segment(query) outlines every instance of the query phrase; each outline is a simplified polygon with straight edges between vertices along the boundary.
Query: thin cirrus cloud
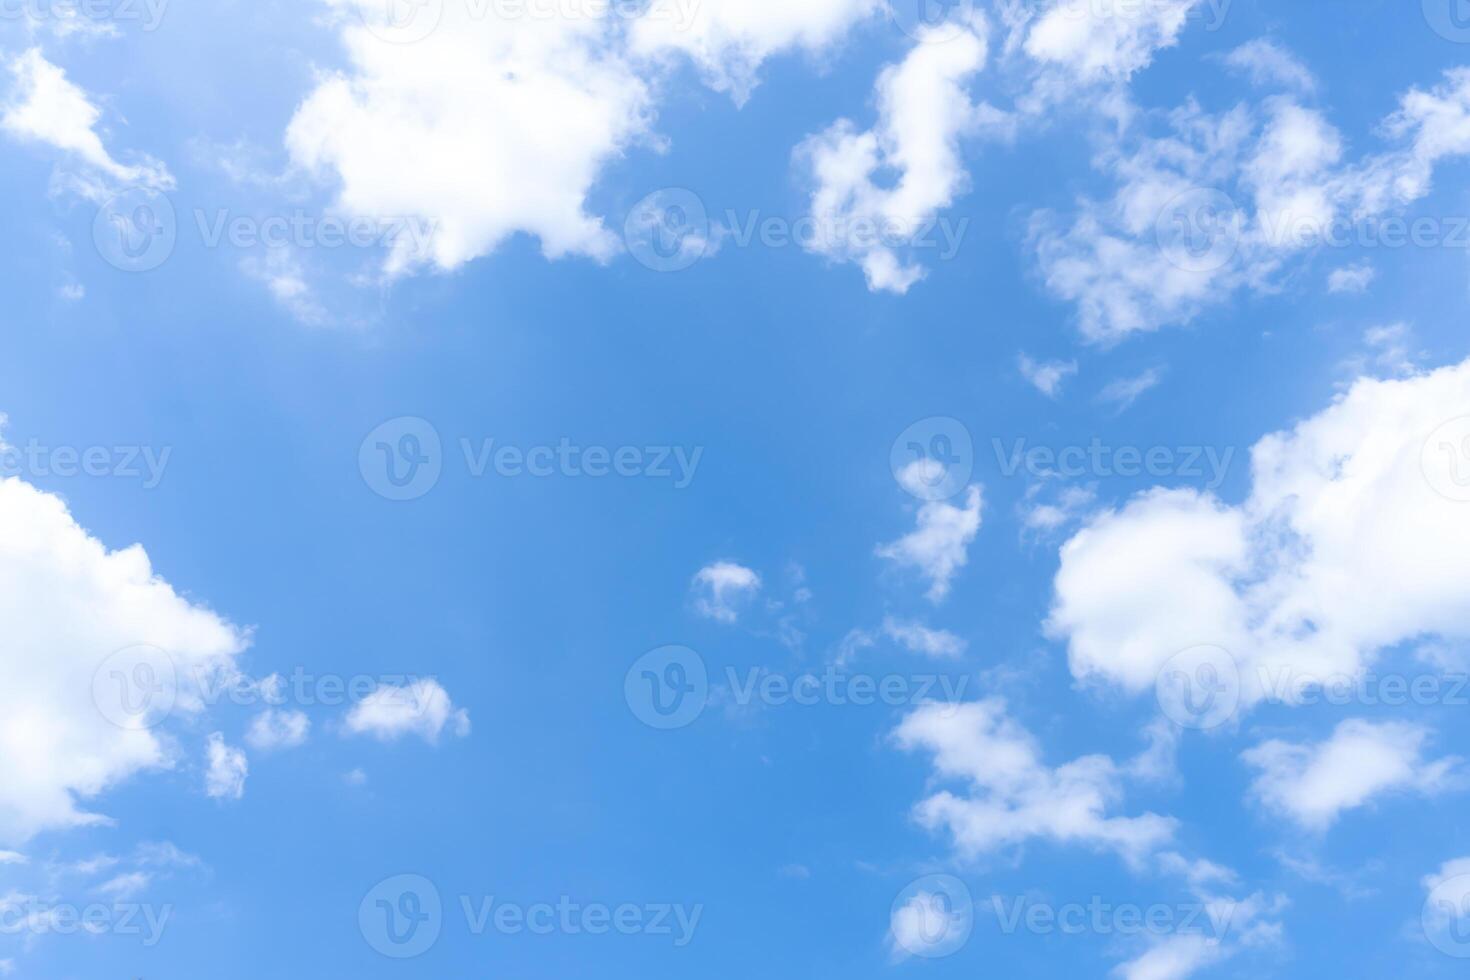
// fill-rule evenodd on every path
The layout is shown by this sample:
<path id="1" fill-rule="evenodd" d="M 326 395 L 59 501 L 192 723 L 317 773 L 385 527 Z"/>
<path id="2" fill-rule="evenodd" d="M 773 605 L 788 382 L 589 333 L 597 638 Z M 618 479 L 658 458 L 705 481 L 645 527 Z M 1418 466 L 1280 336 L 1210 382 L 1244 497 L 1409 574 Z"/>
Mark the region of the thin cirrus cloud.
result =
<path id="1" fill-rule="evenodd" d="M 879 557 L 893 562 L 899 567 L 914 570 L 929 581 L 926 597 L 936 605 L 948 597 L 954 577 L 968 562 L 968 549 L 981 527 L 982 491 L 976 484 L 964 490 L 959 505 L 942 500 L 924 502 L 918 509 L 915 530 L 893 542 L 878 546 L 875 553 Z"/>

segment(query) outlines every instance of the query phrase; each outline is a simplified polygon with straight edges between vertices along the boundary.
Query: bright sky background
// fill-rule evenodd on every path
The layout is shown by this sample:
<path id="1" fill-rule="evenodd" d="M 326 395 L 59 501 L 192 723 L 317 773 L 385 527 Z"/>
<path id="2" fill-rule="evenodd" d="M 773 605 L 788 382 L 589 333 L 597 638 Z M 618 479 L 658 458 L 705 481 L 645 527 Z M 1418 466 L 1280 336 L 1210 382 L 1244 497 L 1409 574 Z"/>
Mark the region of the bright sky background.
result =
<path id="1" fill-rule="evenodd" d="M 0 1 L 0 178 L 7 246 L 0 404 L 0 977 L 46 978 L 1051 977 L 1462 977 L 1470 950 L 1470 343 L 1470 8 L 1458 0 L 1360 0 L 1348 6 L 1225 0 L 356 0 L 236 1 Z"/>

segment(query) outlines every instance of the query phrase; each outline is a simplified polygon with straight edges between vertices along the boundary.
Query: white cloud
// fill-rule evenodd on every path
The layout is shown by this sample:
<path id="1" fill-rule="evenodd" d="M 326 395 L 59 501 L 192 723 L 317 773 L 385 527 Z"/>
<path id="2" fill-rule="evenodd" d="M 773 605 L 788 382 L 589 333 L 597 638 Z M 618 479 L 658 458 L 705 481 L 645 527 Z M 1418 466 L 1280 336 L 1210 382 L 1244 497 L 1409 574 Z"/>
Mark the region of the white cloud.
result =
<path id="1" fill-rule="evenodd" d="M 243 797 L 245 783 L 248 773 L 248 761 L 244 752 L 228 745 L 225 741 L 222 733 L 215 732 L 208 736 L 206 747 L 208 766 L 206 777 L 206 793 L 210 798 L 239 800 Z"/>
<path id="2" fill-rule="evenodd" d="M 699 570 L 694 577 L 692 585 L 696 592 L 695 608 L 702 615 L 721 622 L 734 623 L 738 618 L 740 607 L 760 590 L 762 583 L 758 574 L 752 570 L 736 563 L 727 561 L 718 561 Z"/>
<path id="3" fill-rule="evenodd" d="M 1328 291 L 1333 294 L 1359 294 L 1365 292 L 1376 278 L 1376 270 L 1371 263 L 1364 262 L 1334 269 L 1328 276 Z"/>
<path id="4" fill-rule="evenodd" d="M 963 655 L 967 645 L 962 638 L 946 630 L 930 628 L 915 622 L 905 622 L 887 616 L 883 624 L 884 634 L 890 639 L 901 644 L 911 652 L 941 659 L 956 659 Z"/>
<path id="5" fill-rule="evenodd" d="M 870 289 L 904 293 L 926 273 L 917 259 L 916 243 L 937 214 L 968 188 L 969 177 L 960 155 L 961 140 L 989 128 L 1005 131 L 1005 117 L 988 104 L 972 102 L 966 88 L 971 78 L 984 68 L 988 51 L 988 28 L 978 16 L 964 31 L 942 43 L 918 40 L 902 63 L 885 68 L 875 84 L 879 120 L 873 129 L 860 131 L 852 121 L 843 118 L 822 133 L 808 138 L 796 150 L 796 160 L 812 181 L 811 216 L 817 230 L 808 247 L 835 260 L 860 264 Z M 958 248 L 959 233 L 945 222 L 925 236 L 946 249 Z M 947 33 L 950 27 L 940 26 L 928 30 Z"/>
<path id="6" fill-rule="evenodd" d="M 377 17 L 372 0 L 329 0 L 342 16 L 341 37 L 352 65 L 350 72 L 325 75 L 301 105 L 287 130 L 286 142 L 295 164 L 339 181 L 338 209 L 348 215 L 382 219 L 417 216 L 436 222 L 437 233 L 421 247 L 408 237 L 397 237 L 386 267 L 391 275 L 428 263 L 450 270 L 491 251 L 520 231 L 537 237 L 546 256 L 584 255 L 605 261 L 619 250 L 618 242 L 600 219 L 587 213 L 584 202 L 604 165 L 649 131 L 650 87 L 608 43 L 608 24 L 601 18 L 477 17 L 469 5 L 448 2 L 439 28 L 414 44 L 380 40 L 355 14 Z"/>
<path id="7" fill-rule="evenodd" d="M 1039 502 L 1037 498 L 1043 493 L 1044 484 L 1033 484 L 1027 491 L 1025 499 L 1020 507 L 1024 530 L 1041 534 L 1055 532 L 1081 518 L 1093 508 L 1097 500 L 1095 491 L 1087 487 L 1066 487 L 1056 494 L 1053 502 Z"/>
<path id="8" fill-rule="evenodd" d="M 1055 0 L 1039 15 L 1021 28 L 1025 36 L 1020 46 L 1032 60 L 1058 73 L 1058 77 L 1044 76 L 1035 83 L 1040 97 L 1054 101 L 1061 99 L 1067 89 L 1082 84 L 1119 84 L 1149 65 L 1158 51 L 1176 44 L 1191 11 L 1200 0 L 1156 0 L 1144 3 L 1100 3 L 1095 0 Z"/>
<path id="9" fill-rule="evenodd" d="M 0 865 L 18 865 L 27 863 L 27 859 L 23 854 L 13 851 L 0 850 Z"/>
<path id="10" fill-rule="evenodd" d="M 0 480 L 0 633 L 6 637 L 0 656 L 6 683 L 0 687 L 0 758 L 6 759 L 4 780 L 0 780 L 0 845 L 21 843 L 38 832 L 105 822 L 104 818 L 79 806 L 142 771 L 172 767 L 177 760 L 172 742 L 148 727 L 172 700 L 174 713 L 184 718 L 202 712 L 197 681 L 230 669 L 247 642 L 247 635 L 209 610 L 182 598 L 152 567 L 141 545 L 112 552 L 77 524 L 61 500 L 14 478 Z"/>
<path id="11" fill-rule="evenodd" d="M 116 901 L 127 901 L 143 892 L 152 882 L 152 876 L 145 872 L 130 872 L 115 877 L 97 887 L 97 892 Z"/>
<path id="12" fill-rule="evenodd" d="M 851 27 L 883 8 L 880 0 L 805 0 L 799 4 L 783 0 L 653 0 L 644 15 L 632 23 L 630 47 L 637 55 L 656 56 L 677 52 L 694 60 L 710 87 L 730 93 L 739 104 L 745 102 L 758 80 L 759 68 L 769 57 L 795 49 L 818 55 L 842 39 Z"/>
<path id="13" fill-rule="evenodd" d="M 1372 223 L 1428 194 L 1434 167 L 1443 160 L 1470 154 L 1470 69 L 1456 69 L 1431 91 L 1411 89 L 1381 129 L 1398 147 L 1345 164 L 1342 138 L 1318 109 L 1299 104 L 1294 95 L 1272 95 L 1256 106 L 1242 104 L 1216 116 L 1206 113 L 1192 100 L 1169 113 L 1149 116 L 1167 123 L 1163 135 L 1138 135 L 1142 127 L 1123 126 L 1098 156 L 1101 168 L 1116 180 L 1117 191 L 1106 201 L 1085 200 L 1068 225 L 1046 210 L 1032 216 L 1030 235 L 1047 286 L 1054 294 L 1077 305 L 1082 332 L 1092 342 L 1114 342 L 1132 333 L 1186 323 L 1239 290 L 1270 291 L 1290 259 L 1326 245 L 1350 245 L 1378 234 Z M 1339 278 L 1346 289 L 1361 279 L 1362 271 Z"/>
<path id="14" fill-rule="evenodd" d="M 254 718 L 244 738 L 252 748 L 265 751 L 301 746 L 307 739 L 310 728 L 310 721 L 302 711 L 269 708 Z"/>
<path id="15" fill-rule="evenodd" d="M 1019 357 L 1019 369 L 1023 377 L 1039 391 L 1049 398 L 1055 398 L 1059 395 L 1063 382 L 1068 378 L 1076 375 L 1078 371 L 1077 361 L 1060 361 L 1038 362 L 1023 352 Z"/>
<path id="16" fill-rule="evenodd" d="M 1224 59 L 1226 65 L 1232 69 L 1248 75 L 1255 84 L 1279 86 L 1306 94 L 1314 93 L 1319 84 L 1314 75 L 1294 54 L 1275 42 L 1262 38 L 1247 43 L 1231 51 Z"/>
<path id="17" fill-rule="evenodd" d="M 416 735 L 431 744 L 436 744 L 446 728 L 451 728 L 455 737 L 466 737 L 470 731 L 470 721 L 467 711 L 455 708 L 448 694 L 436 680 L 422 678 L 404 686 L 382 685 L 351 708 L 345 720 L 345 731 L 355 735 L 369 735 L 383 741 L 393 741 L 408 735 Z"/>
<path id="18" fill-rule="evenodd" d="M 38 48 L 33 48 L 13 59 L 9 65 L 15 83 L 7 94 L 0 126 L 13 137 L 47 144 L 70 154 L 93 170 L 116 181 L 159 189 L 171 188 L 174 181 L 163 164 L 145 157 L 132 166 L 120 163 L 107 149 L 96 129 L 102 115 L 85 91 L 69 80 L 63 70 L 46 59 Z"/>
<path id="19" fill-rule="evenodd" d="M 1374 723 L 1355 719 L 1341 722 L 1328 740 L 1315 744 L 1299 744 L 1270 740 L 1242 754 L 1242 760 L 1259 771 L 1251 789 L 1268 809 L 1291 819 L 1304 828 L 1318 833 L 1328 829 L 1342 812 L 1366 805 L 1378 796 L 1395 792 L 1431 794 L 1444 790 L 1459 759 L 1445 758 L 1431 762 L 1423 757 L 1424 747 L 1431 734 L 1423 727 L 1397 722 Z"/>
<path id="20" fill-rule="evenodd" d="M 1118 412 L 1125 411 L 1143 394 L 1157 386 L 1162 381 L 1163 373 L 1161 369 L 1150 368 L 1135 376 L 1125 377 L 1111 382 L 1100 391 L 1098 397 L 1101 402 L 1115 406 Z"/>
<path id="21" fill-rule="evenodd" d="M 1464 958 L 1465 944 L 1463 931 L 1465 915 L 1470 908 L 1470 857 L 1447 861 L 1438 871 L 1424 877 L 1421 882 L 1427 893 L 1421 919 L 1427 938 L 1441 950 L 1460 958 Z"/>
<path id="22" fill-rule="evenodd" d="M 896 541 L 876 548 L 877 556 L 897 562 L 900 566 L 915 568 L 930 580 L 927 597 L 937 604 L 948 595 L 953 577 L 968 562 L 968 547 L 977 534 L 981 523 L 982 498 L 980 486 L 971 486 L 965 492 L 963 506 L 956 506 L 946 501 L 928 501 L 919 508 L 916 530 Z"/>
<path id="23" fill-rule="evenodd" d="M 1406 641 L 1463 640 L 1470 636 L 1470 507 L 1465 501 L 1470 469 L 1463 428 L 1455 426 L 1470 404 L 1470 362 L 1405 379 L 1361 379 L 1329 408 L 1288 431 L 1264 437 L 1252 450 L 1253 489 L 1245 504 L 1231 507 L 1206 492 L 1155 489 L 1093 519 L 1062 548 L 1049 630 L 1068 642 L 1071 670 L 1078 679 L 1116 684 L 1135 694 L 1152 688 L 1159 670 L 1174 654 L 1206 643 L 1225 648 L 1239 665 L 1242 702 L 1247 708 L 1270 693 L 1292 702 L 1307 684 L 1360 675 L 1382 650 Z"/>
<path id="24" fill-rule="evenodd" d="M 1034 737 L 1009 718 L 1003 701 L 993 699 L 959 705 L 924 704 L 907 716 L 893 734 L 899 747 L 931 752 L 937 778 L 964 783 L 965 796 L 943 789 L 916 805 L 914 818 L 929 831 L 947 831 L 960 854 L 971 859 L 1036 838 L 1067 844 L 1079 844 L 1117 853 L 1135 866 L 1173 840 L 1177 821 L 1150 813 L 1135 818 L 1107 815 L 1121 797 L 1124 770 L 1104 756 L 1087 756 L 1055 768 L 1046 765 Z"/>

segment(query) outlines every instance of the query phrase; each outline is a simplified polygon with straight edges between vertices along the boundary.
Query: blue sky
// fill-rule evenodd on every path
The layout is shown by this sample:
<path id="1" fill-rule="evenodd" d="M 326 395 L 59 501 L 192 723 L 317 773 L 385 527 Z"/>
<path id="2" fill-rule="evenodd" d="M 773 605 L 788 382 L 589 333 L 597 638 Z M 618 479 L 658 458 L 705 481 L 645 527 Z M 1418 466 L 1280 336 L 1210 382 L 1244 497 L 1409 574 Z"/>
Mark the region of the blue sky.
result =
<path id="1" fill-rule="evenodd" d="M 873 0 L 582 2 L 101 3 L 79 17 L 39 0 L 0 9 L 0 181 L 8 206 L 6 353 L 0 360 L 0 664 L 0 976 L 55 978 L 777 976 L 1460 976 L 1470 944 L 1470 833 L 1464 825 L 1470 617 L 1470 357 L 1460 324 L 1470 288 L 1470 18 L 1449 0 L 1326 11 L 1245 0 L 1007 0 L 889 8 Z"/>

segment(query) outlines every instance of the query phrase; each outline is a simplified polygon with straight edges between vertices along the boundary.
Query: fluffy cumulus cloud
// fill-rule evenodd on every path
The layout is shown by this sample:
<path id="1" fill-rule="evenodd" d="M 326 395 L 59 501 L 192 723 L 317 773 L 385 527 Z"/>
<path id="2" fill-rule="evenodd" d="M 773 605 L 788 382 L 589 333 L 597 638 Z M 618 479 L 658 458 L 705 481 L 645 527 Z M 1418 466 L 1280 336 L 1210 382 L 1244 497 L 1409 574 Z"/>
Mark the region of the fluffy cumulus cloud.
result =
<path id="1" fill-rule="evenodd" d="M 63 69 L 47 60 L 39 48 L 33 48 L 12 59 L 8 65 L 13 82 L 5 93 L 0 128 L 15 139 L 47 145 L 64 152 L 72 162 L 80 165 L 89 179 L 80 182 L 82 187 L 92 187 L 95 195 L 103 193 L 100 186 L 139 185 L 160 189 L 172 187 L 173 179 L 161 163 L 141 156 L 132 164 L 122 163 L 108 150 L 98 129 L 102 114 L 87 92 L 70 80 Z"/>
<path id="2" fill-rule="evenodd" d="M 741 608 L 759 592 L 762 583 L 758 574 L 751 569 L 731 561 L 717 561 L 699 570 L 694 577 L 692 584 L 695 609 L 700 615 L 725 623 L 733 623 L 737 621 Z"/>
<path id="3" fill-rule="evenodd" d="M 937 604 L 948 596 L 953 578 L 968 563 L 968 548 L 978 533 L 981 524 L 982 496 L 980 486 L 971 486 L 964 491 L 959 505 L 944 500 L 924 502 L 918 510 L 916 529 L 896 541 L 877 547 L 876 554 L 903 567 L 916 570 L 930 581 L 927 598 Z"/>
<path id="4" fill-rule="evenodd" d="M 435 232 L 427 242 L 401 237 L 393 241 L 384 271 L 393 276 L 425 266 L 449 271 L 492 251 L 514 234 L 532 235 L 547 257 L 580 256 L 606 261 L 623 248 L 602 217 L 589 211 L 587 198 L 608 164 L 636 145 L 658 146 L 651 124 L 671 65 L 691 58 L 711 85 L 742 100 L 750 94 L 764 59 L 789 51 L 823 52 L 877 8 L 877 0 L 834 0 L 797 4 L 766 0 L 657 0 L 633 15 L 626 4 L 570 16 L 509 15 L 492 4 L 451 2 L 418 5 L 406 22 L 390 21 L 380 0 L 324 0 L 336 16 L 350 68 L 325 75 L 300 106 L 285 135 L 294 164 L 337 185 L 340 211 L 378 220 L 417 216 L 434 222 Z"/>
<path id="5" fill-rule="evenodd" d="M 578 254 L 606 260 L 619 249 L 615 238 L 598 217 L 586 213 L 585 199 L 604 165 L 647 131 L 650 91 L 632 67 L 606 47 L 608 26 L 603 18 L 481 16 L 472 4 L 446 3 L 434 29 L 408 43 L 397 43 L 381 22 L 385 5 L 367 0 L 330 0 L 342 17 L 341 34 L 352 68 L 325 76 L 299 107 L 285 138 L 296 164 L 338 181 L 340 209 L 351 215 L 385 219 L 414 215 L 435 221 L 437 230 L 425 245 L 397 238 L 386 271 L 395 274 L 426 263 L 450 270 L 489 252 L 518 231 L 535 235 L 548 257 Z"/>
<path id="6" fill-rule="evenodd" d="M 434 679 L 420 679 L 402 686 L 382 685 L 351 708 L 345 719 L 344 728 L 349 734 L 370 736 L 386 742 L 395 741 L 410 735 L 416 736 L 431 744 L 436 744 L 447 729 L 460 738 L 468 735 L 471 727 L 468 712 L 455 707 L 445 689 Z"/>
<path id="7" fill-rule="evenodd" d="M 1296 744 L 1275 739 L 1247 751 L 1241 758 L 1257 772 L 1252 793 L 1271 811 L 1286 816 L 1307 830 L 1321 832 L 1329 828 L 1344 811 L 1366 806 L 1377 797 L 1392 793 L 1434 794 L 1445 789 L 1459 760 L 1450 757 L 1429 761 L 1424 753 L 1431 734 L 1424 727 L 1398 722 L 1375 723 L 1355 719 L 1341 722 L 1328 740 L 1317 744 Z"/>
<path id="8" fill-rule="evenodd" d="M 206 745 L 207 766 L 205 787 L 208 797 L 224 800 L 237 800 L 243 798 L 248 769 L 248 761 L 244 752 L 227 744 L 222 733 L 216 732 L 208 737 Z"/>
<path id="9" fill-rule="evenodd" d="M 845 36 L 852 26 L 882 9 L 881 0 L 808 0 L 799 4 L 783 0 L 652 0 L 645 13 L 633 23 L 630 34 L 631 51 L 645 57 L 662 58 L 674 55 L 691 58 L 712 88 L 730 93 L 738 102 L 745 102 L 756 84 L 761 64 L 772 56 L 794 49 L 818 55 Z"/>
<path id="10" fill-rule="evenodd" d="M 1149 813 L 1134 817 L 1109 815 L 1121 797 L 1126 769 L 1105 756 L 1086 756 L 1054 768 L 1045 763 L 1041 748 L 1029 733 L 1008 717 L 1005 702 L 995 699 L 958 705 L 926 703 L 907 716 L 893 734 L 900 748 L 930 752 L 937 778 L 962 784 L 961 793 L 943 789 L 920 802 L 913 811 L 917 822 L 928 830 L 947 833 L 961 854 L 972 859 L 1037 838 L 1061 844 L 1078 844 L 1117 853 L 1136 866 L 1171 842 L 1177 826 L 1173 819 Z"/>
<path id="11" fill-rule="evenodd" d="M 310 721 L 302 711 L 269 708 L 254 718 L 245 736 L 246 742 L 254 749 L 266 751 L 300 746 L 306 742 L 310 729 Z"/>
<path id="12" fill-rule="evenodd" d="M 1064 382 L 1078 372 L 1078 365 L 1076 361 L 1055 361 L 1039 362 L 1022 352 L 1018 360 L 1019 369 L 1023 377 L 1040 392 L 1049 398 L 1056 398 L 1060 393 Z"/>
<path id="13" fill-rule="evenodd" d="M 954 25 L 928 27 L 902 63 L 884 69 L 876 82 L 877 125 L 864 131 L 845 118 L 797 147 L 796 158 L 812 183 L 811 218 L 817 231 L 808 247 L 835 260 L 856 262 L 863 270 L 870 289 L 904 293 L 924 275 L 921 244 L 956 249 L 959 232 L 945 224 L 934 230 L 935 216 L 968 187 L 969 177 L 961 155 L 961 140 L 985 129 L 1004 129 L 1007 118 L 988 104 L 973 102 L 967 86 L 987 61 L 989 31 L 978 16 L 953 37 L 947 37 Z"/>
<path id="14" fill-rule="evenodd" d="M 1122 80 L 1150 64 L 1159 50 L 1176 44 L 1192 10 L 1200 5 L 1200 0 L 1153 0 L 1141 3 L 1112 2 L 1100 3 L 1095 0 L 1054 0 L 1027 27 L 1023 46 L 1026 54 L 1039 63 L 1063 69 L 1076 80 L 1091 82 Z"/>
<path id="15" fill-rule="evenodd" d="M 156 727 L 167 713 L 185 719 L 203 711 L 202 682 L 229 670 L 248 642 L 245 633 L 206 608 L 182 597 L 155 571 L 141 545 L 112 551 L 81 527 L 59 498 L 13 478 L 0 481 L 0 660 L 6 682 L 0 689 L 0 755 L 5 761 L 0 787 L 0 846 L 22 842 L 38 832 L 106 822 L 88 803 L 139 772 L 173 767 L 179 760 L 179 747 Z"/>
<path id="16" fill-rule="evenodd" d="M 1330 407 L 1287 431 L 1264 437 L 1252 450 L 1253 487 L 1247 501 L 1235 506 L 1193 489 L 1154 489 L 1092 519 L 1062 549 L 1049 630 L 1068 644 L 1072 672 L 1080 680 L 1113 684 L 1134 693 L 1152 689 L 1161 668 L 1178 652 L 1209 643 L 1227 650 L 1238 670 L 1242 703 L 1248 706 L 1268 696 L 1291 702 L 1316 685 L 1359 676 L 1384 649 L 1409 641 L 1470 639 L 1470 426 L 1464 418 L 1470 399 L 1470 361 L 1397 380 L 1360 379 Z"/>
<path id="17" fill-rule="evenodd" d="M 1069 220 L 1044 210 L 1033 215 L 1029 234 L 1047 287 L 1057 296 L 1075 304 L 1085 337 L 1108 343 L 1133 333 L 1187 322 L 1242 289 L 1272 290 L 1293 258 L 1325 246 L 1349 245 L 1394 234 L 1381 224 L 1430 192 L 1433 171 L 1440 162 L 1470 154 L 1470 69 L 1451 70 L 1433 90 L 1411 89 L 1381 128 L 1393 148 L 1352 161 L 1345 159 L 1344 140 L 1318 108 L 1303 100 L 1300 81 L 1290 85 L 1280 65 L 1262 77 L 1290 89 L 1213 115 L 1192 100 L 1168 113 L 1156 114 L 1112 137 L 1098 160 L 1117 187 L 1111 199 L 1085 201 Z M 1372 275 L 1358 270 L 1337 276 L 1333 289 L 1363 288 Z M 1264 49 L 1254 49 L 1250 64 L 1263 64 Z M 1407 215 L 1402 235 L 1407 239 L 1414 222 Z"/>

